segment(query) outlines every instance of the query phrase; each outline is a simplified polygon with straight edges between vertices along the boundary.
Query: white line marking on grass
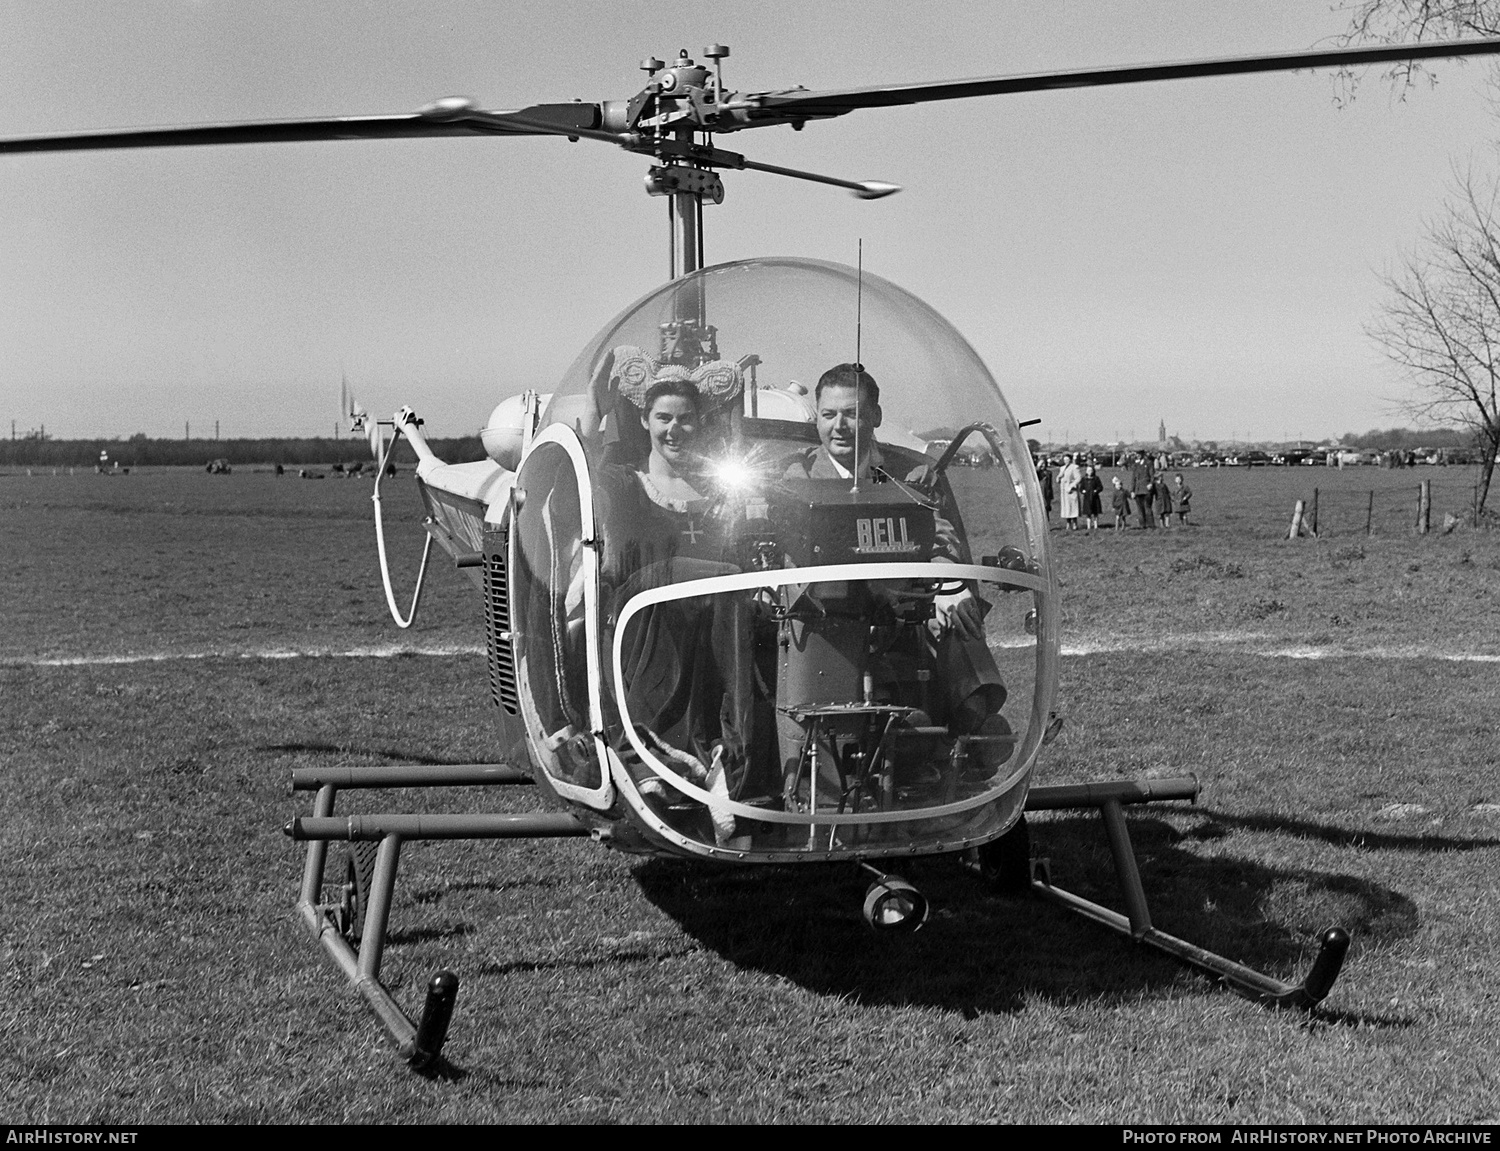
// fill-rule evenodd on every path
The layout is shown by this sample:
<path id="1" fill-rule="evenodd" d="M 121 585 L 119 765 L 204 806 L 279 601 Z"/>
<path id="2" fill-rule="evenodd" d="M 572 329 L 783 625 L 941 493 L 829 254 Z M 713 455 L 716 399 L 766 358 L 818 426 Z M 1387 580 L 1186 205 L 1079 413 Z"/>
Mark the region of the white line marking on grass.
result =
<path id="1" fill-rule="evenodd" d="M 326 648 L 269 648 L 265 649 L 138 653 L 90 656 L 26 657 L 0 657 L 0 666 L 58 667 L 127 665 L 131 664 L 214 659 L 277 660 L 307 658 L 390 658 L 402 656 L 435 657 L 459 655 L 484 655 L 485 647 L 478 645 L 448 645 L 422 646 L 388 644 L 346 649 Z"/>
<path id="2" fill-rule="evenodd" d="M 1382 646 L 1363 648 L 1316 647 L 1309 645 L 1272 646 L 1268 635 L 1252 633 L 1192 633 L 1175 636 L 1132 637 L 1106 636 L 1060 646 L 1063 657 L 1083 657 L 1101 654 L 1231 650 L 1238 654 L 1262 658 L 1311 660 L 1338 659 L 1414 660 L 1429 659 L 1456 662 L 1500 663 L 1500 653 L 1446 651 L 1418 645 Z M 317 647 L 135 653 L 41 657 L 0 657 L 0 666 L 49 667 L 104 666 L 215 659 L 282 660 L 306 658 L 368 658 L 474 656 L 486 654 L 483 645 L 463 644 L 429 646 L 386 644 L 351 648 Z"/>
<path id="3" fill-rule="evenodd" d="M 1272 657 L 1315 660 L 1329 658 L 1411 659 L 1435 659 L 1453 662 L 1463 662 L 1500 663 L 1500 654 L 1482 653 L 1441 652 L 1419 647 L 1376 648 L 1347 650 L 1299 647 L 1256 653 Z"/>
<path id="4" fill-rule="evenodd" d="M 1130 637 L 1108 636 L 1060 646 L 1062 656 L 1085 656 L 1122 652 L 1147 653 L 1196 650 L 1200 651 L 1231 650 L 1238 654 L 1266 658 L 1314 660 L 1329 659 L 1365 659 L 1388 660 L 1432 659 L 1453 662 L 1500 663 L 1500 653 L 1462 652 L 1415 644 L 1365 647 L 1350 647 L 1299 645 L 1274 645 L 1271 637 L 1263 633 L 1190 633 L 1174 636 Z"/>

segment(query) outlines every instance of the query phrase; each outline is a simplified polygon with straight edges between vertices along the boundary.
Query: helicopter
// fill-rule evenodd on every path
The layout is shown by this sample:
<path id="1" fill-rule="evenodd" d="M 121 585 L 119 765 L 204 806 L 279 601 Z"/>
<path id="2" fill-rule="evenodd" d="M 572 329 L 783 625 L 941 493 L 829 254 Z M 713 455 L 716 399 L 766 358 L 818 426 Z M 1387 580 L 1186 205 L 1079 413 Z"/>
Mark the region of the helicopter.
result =
<path id="1" fill-rule="evenodd" d="M 1500 53 L 1500 39 L 1373 47 L 830 90 L 731 91 L 724 83 L 725 45 L 641 63 L 647 82 L 630 98 L 487 111 L 468 98 L 442 98 L 410 114 L 206 125 L 0 140 L 5 153 L 356 139 L 548 136 L 613 145 L 646 159 L 645 192 L 667 203 L 670 278 L 605 324 L 549 393 L 531 390 L 500 403 L 482 431 L 485 460 L 447 464 L 429 447 L 413 407 L 375 421 L 349 400 L 347 412 L 375 454 L 375 531 L 389 610 L 400 628 L 414 623 L 433 545 L 473 581 L 484 604 L 487 671 L 499 739 L 495 764 L 298 769 L 292 787 L 316 793 L 311 813 L 288 822 L 287 835 L 307 845 L 297 912 L 418 1068 L 440 1060 L 459 982 L 451 971 L 435 973 L 416 1022 L 379 980 L 403 844 L 443 838 L 590 838 L 621 852 L 752 866 L 844 863 L 871 873 L 862 911 L 872 930 L 916 931 L 928 915 L 927 899 L 894 870 L 912 856 L 955 856 L 998 885 L 1039 895 L 1272 1005 L 1314 1008 L 1331 991 L 1350 943 L 1347 931 L 1329 927 L 1307 978 L 1286 984 L 1154 927 L 1122 812 L 1126 804 L 1197 797 L 1194 779 L 1034 787 L 1037 758 L 1058 731 L 1059 585 L 1034 465 L 1019 422 L 985 364 L 956 328 L 918 298 L 862 268 L 789 256 L 705 263 L 704 207 L 724 202 L 722 172 L 750 170 L 842 188 L 865 200 L 896 194 L 898 187 L 763 163 L 719 145 L 731 133 L 832 119 L 863 109 L 1061 89 Z M 1069 807 L 1100 810 L 1127 910 L 1123 914 L 1060 888 L 1029 851 L 1024 812 Z M 524 814 L 334 813 L 340 790 L 535 785 L 564 810 Z M 409 608 L 398 604 L 387 563 L 380 486 L 399 438 L 415 451 L 427 538 Z M 342 874 L 328 875 L 328 844 L 348 843 Z"/>

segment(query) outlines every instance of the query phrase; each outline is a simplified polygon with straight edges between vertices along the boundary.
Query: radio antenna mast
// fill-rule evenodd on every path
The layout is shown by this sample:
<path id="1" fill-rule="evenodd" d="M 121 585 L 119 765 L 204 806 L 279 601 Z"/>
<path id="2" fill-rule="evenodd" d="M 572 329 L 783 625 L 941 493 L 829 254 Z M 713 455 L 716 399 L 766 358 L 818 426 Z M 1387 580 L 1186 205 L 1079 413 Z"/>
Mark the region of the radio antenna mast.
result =
<path id="1" fill-rule="evenodd" d="M 857 258 L 856 352 L 853 365 L 856 373 L 855 383 L 856 403 L 855 407 L 856 417 L 855 433 L 856 449 L 854 462 L 852 491 L 858 493 L 860 484 L 859 470 L 861 458 L 860 453 L 863 446 L 860 442 L 860 406 L 862 402 L 862 389 L 860 377 L 864 370 L 861 359 L 862 347 L 862 236 L 858 239 Z"/>
<path id="2" fill-rule="evenodd" d="M 854 365 L 857 371 L 864 371 L 861 359 L 862 324 L 862 236 L 858 241 L 857 299 L 856 324 L 856 352 Z"/>

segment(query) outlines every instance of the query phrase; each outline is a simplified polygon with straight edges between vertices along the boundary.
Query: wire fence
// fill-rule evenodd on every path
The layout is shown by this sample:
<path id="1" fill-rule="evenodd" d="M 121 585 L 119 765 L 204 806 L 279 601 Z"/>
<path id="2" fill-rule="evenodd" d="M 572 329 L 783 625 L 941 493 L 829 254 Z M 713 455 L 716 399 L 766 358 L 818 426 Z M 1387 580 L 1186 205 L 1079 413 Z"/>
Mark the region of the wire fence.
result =
<path id="1" fill-rule="evenodd" d="M 1456 475 L 1450 480 L 1438 479 L 1364 490 L 1314 488 L 1311 498 L 1304 501 L 1302 525 L 1304 530 L 1320 536 L 1347 535 L 1395 536 L 1430 530 L 1439 531 L 1451 528 L 1455 523 L 1474 524 L 1478 483 Z"/>

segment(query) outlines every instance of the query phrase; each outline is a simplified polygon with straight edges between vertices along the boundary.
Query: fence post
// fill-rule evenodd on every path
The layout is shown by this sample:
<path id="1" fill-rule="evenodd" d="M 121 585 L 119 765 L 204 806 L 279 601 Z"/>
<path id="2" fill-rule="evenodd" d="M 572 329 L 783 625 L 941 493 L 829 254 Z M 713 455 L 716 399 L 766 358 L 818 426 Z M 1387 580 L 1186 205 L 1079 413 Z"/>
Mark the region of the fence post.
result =
<path id="1" fill-rule="evenodd" d="M 1428 534 L 1430 527 L 1430 492 L 1431 480 L 1422 480 L 1419 484 L 1418 516 L 1417 527 L 1419 534 Z"/>
<path id="2" fill-rule="evenodd" d="M 1319 489 L 1315 487 L 1313 495 L 1311 510 L 1311 526 L 1310 531 L 1313 536 L 1318 536 Z"/>
<path id="3" fill-rule="evenodd" d="M 1298 499 L 1295 503 L 1294 510 L 1288 536 L 1288 540 L 1297 540 L 1303 522 L 1304 500 Z"/>
<path id="4" fill-rule="evenodd" d="M 1375 492 L 1372 488 L 1368 494 L 1366 532 L 1367 536 L 1373 535 L 1373 508 Z"/>

